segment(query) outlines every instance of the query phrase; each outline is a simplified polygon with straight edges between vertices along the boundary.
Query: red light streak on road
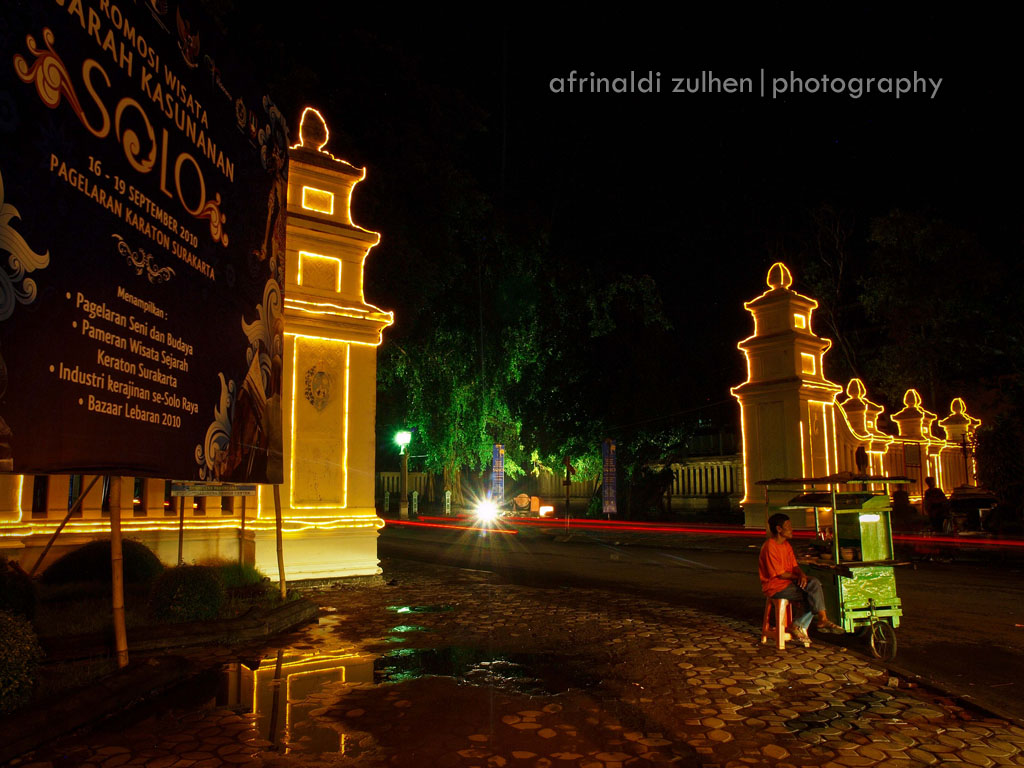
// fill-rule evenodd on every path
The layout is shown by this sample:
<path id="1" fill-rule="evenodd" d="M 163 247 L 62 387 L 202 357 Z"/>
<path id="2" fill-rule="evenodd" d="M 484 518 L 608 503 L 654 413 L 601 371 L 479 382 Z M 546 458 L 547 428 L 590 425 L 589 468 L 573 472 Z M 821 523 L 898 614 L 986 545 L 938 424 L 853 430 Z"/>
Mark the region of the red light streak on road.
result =
<path id="1" fill-rule="evenodd" d="M 940 535 L 923 537 L 903 534 L 897 534 L 893 536 L 894 540 L 901 543 L 936 544 L 956 545 L 962 547 L 1017 548 L 1024 547 L 1024 540 L 1018 539 L 994 539 Z"/>
<path id="2" fill-rule="evenodd" d="M 712 527 L 699 527 L 621 522 L 617 521 L 615 525 L 609 526 L 600 521 L 572 519 L 569 524 L 569 528 L 573 530 L 611 531 L 649 533 L 666 533 L 733 536 L 763 538 L 765 533 L 754 530 L 746 530 L 734 528 Z M 509 521 L 516 524 L 550 528 L 565 528 L 565 519 L 547 520 L 542 521 L 533 519 L 510 518 Z"/>
<path id="3" fill-rule="evenodd" d="M 765 534 L 761 531 L 699 524 L 688 526 L 674 525 L 670 526 L 657 524 L 626 521 L 611 521 L 580 519 L 570 519 L 569 528 L 576 530 L 614 530 L 632 532 L 703 534 L 763 538 Z M 502 518 L 502 521 L 518 525 L 551 528 L 565 528 L 565 518 L 530 518 L 514 517 L 512 518 Z M 420 515 L 419 520 L 465 520 L 472 519 L 468 516 L 438 517 Z M 813 532 L 797 531 L 794 536 L 813 536 Z"/>
<path id="4" fill-rule="evenodd" d="M 401 525 L 413 527 L 425 527 L 432 528 L 451 529 L 461 531 L 475 531 L 513 535 L 518 535 L 518 531 L 513 529 L 484 528 L 460 525 L 445 524 L 422 522 L 399 520 L 386 520 L 386 525 Z"/>
<path id="5" fill-rule="evenodd" d="M 571 519 L 569 526 L 571 530 L 616 531 L 647 533 L 666 533 L 727 536 L 763 539 L 766 534 L 761 530 L 718 526 L 707 524 L 670 525 L 625 521 Z M 892 535 L 895 543 L 927 545 L 931 544 L 954 545 L 960 547 L 995 548 L 1024 548 L 1024 539 L 1015 538 L 1011 539 L 1003 538 L 996 539 L 964 536 L 897 534 Z M 502 519 L 515 525 L 565 529 L 565 518 L 527 518 L 516 517 Z M 796 530 L 793 538 L 804 539 L 816 538 L 815 532 L 810 530 Z M 468 520 L 468 516 L 444 517 L 419 516 L 421 520 Z M 466 530 L 465 526 L 443 526 Z"/>

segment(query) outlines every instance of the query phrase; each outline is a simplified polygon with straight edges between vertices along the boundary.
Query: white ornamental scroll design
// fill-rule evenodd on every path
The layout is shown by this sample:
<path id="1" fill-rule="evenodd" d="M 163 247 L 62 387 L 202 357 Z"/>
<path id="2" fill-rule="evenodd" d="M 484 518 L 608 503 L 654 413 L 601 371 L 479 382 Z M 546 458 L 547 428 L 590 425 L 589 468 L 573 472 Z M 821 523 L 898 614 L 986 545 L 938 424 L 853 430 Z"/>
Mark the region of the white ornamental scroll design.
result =
<path id="1" fill-rule="evenodd" d="M 22 219 L 16 208 L 5 201 L 5 191 L 2 174 L 0 172 L 0 251 L 9 253 L 8 264 L 11 271 L 0 270 L 0 322 L 9 319 L 13 313 L 17 303 L 31 304 L 37 296 L 38 291 L 36 282 L 26 274 L 48 267 L 50 261 L 49 252 L 39 254 L 33 251 L 22 236 L 13 228 L 13 221 Z"/>
<path id="2" fill-rule="evenodd" d="M 272 363 L 275 358 L 280 360 L 283 356 L 283 339 L 281 317 L 282 298 L 280 288 L 275 280 L 267 280 L 261 306 L 256 307 L 257 319 L 251 323 L 242 322 L 242 328 L 249 341 L 247 352 L 247 364 L 251 366 L 254 357 L 258 356 L 260 370 L 265 397 L 271 395 L 272 385 Z"/>
<path id="3" fill-rule="evenodd" d="M 121 236 L 116 233 L 111 236 L 116 239 L 118 252 L 125 257 L 128 264 L 135 269 L 136 275 L 140 276 L 145 272 L 150 283 L 157 284 L 169 281 L 175 274 L 174 269 L 167 266 L 159 267 L 154 262 L 154 256 L 140 247 L 137 251 L 133 250 Z"/>
<path id="4" fill-rule="evenodd" d="M 236 392 L 235 382 L 226 380 L 222 372 L 218 373 L 221 389 L 219 402 L 214 411 L 214 419 L 208 427 L 203 444 L 195 446 L 195 459 L 199 467 L 199 477 L 203 480 L 217 479 L 222 475 L 228 453 L 232 428 L 232 416 Z"/>

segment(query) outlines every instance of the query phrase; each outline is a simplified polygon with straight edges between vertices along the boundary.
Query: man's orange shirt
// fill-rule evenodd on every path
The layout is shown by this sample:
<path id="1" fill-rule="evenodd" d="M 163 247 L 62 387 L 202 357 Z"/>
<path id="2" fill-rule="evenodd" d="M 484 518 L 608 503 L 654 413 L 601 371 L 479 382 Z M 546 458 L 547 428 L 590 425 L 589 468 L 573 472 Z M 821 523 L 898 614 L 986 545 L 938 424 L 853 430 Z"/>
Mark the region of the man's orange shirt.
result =
<path id="1" fill-rule="evenodd" d="M 762 546 L 759 557 L 759 574 L 763 592 L 768 598 L 795 582 L 787 579 L 779 578 L 778 574 L 796 571 L 800 570 L 792 547 L 788 541 L 781 543 L 776 542 L 774 538 L 768 538 Z"/>

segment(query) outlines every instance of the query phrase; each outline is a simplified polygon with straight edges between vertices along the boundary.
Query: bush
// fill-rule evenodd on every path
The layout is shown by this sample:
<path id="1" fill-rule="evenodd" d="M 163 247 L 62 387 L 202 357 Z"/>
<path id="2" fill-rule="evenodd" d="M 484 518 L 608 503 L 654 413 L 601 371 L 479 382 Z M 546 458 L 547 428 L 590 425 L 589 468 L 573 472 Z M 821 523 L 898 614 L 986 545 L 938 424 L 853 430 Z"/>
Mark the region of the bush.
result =
<path id="1" fill-rule="evenodd" d="M 154 618 L 165 621 L 180 622 L 212 620 L 218 617 L 225 601 L 225 588 L 219 576 L 217 568 L 208 566 L 179 566 L 164 571 L 155 581 L 149 598 L 149 609 Z"/>
<path id="2" fill-rule="evenodd" d="M 245 564 L 219 557 L 212 557 L 198 561 L 197 565 L 210 567 L 216 569 L 220 579 L 226 590 L 228 601 L 245 600 L 258 600 L 264 597 L 269 588 L 270 579 L 252 564 Z"/>
<path id="3" fill-rule="evenodd" d="M 269 581 L 267 577 L 253 565 L 234 562 L 219 564 L 218 569 L 222 582 L 227 589 L 235 589 L 265 584 Z"/>
<path id="4" fill-rule="evenodd" d="M 46 569 L 42 575 L 41 580 L 44 584 L 64 584 L 76 582 L 101 581 L 111 582 L 110 539 L 103 539 L 91 542 L 64 555 Z M 150 583 L 164 570 L 164 566 L 153 552 L 139 542 L 127 539 L 122 541 L 123 567 L 124 579 L 126 583 Z"/>
<path id="5" fill-rule="evenodd" d="M 8 713 L 23 705 L 30 697 L 35 684 L 35 674 L 43 654 L 31 626 L 27 620 L 17 615 L 0 611 L 0 713 Z"/>
<path id="6" fill-rule="evenodd" d="M 18 614 L 28 619 L 33 619 L 35 613 L 36 601 L 36 591 L 35 586 L 31 579 L 18 563 L 9 561 L 4 557 L 0 555 L 0 611 Z"/>

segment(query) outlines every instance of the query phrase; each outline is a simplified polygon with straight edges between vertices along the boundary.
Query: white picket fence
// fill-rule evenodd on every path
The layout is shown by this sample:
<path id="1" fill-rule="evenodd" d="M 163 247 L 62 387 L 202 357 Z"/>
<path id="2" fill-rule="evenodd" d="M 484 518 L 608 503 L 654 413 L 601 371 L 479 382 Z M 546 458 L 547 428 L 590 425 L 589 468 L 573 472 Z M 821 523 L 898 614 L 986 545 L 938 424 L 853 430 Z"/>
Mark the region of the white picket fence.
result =
<path id="1" fill-rule="evenodd" d="M 679 464 L 671 465 L 674 477 L 671 494 L 673 500 L 697 500 L 712 497 L 726 497 L 739 499 L 743 491 L 743 474 L 742 457 L 738 455 L 708 457 L 696 457 Z M 524 481 L 524 492 L 546 499 L 559 499 L 565 497 L 565 488 L 562 475 L 545 472 L 538 476 Z M 433 494 L 437 499 L 431 498 L 429 474 L 421 472 L 409 472 L 408 477 L 408 492 L 417 491 L 423 501 L 438 501 L 443 493 L 443 485 L 440 477 L 436 475 L 433 485 Z M 393 499 L 400 491 L 400 472 L 379 472 L 377 476 L 377 498 L 381 500 L 386 491 Z M 573 480 L 569 490 L 571 499 L 589 499 L 596 493 L 600 483 L 600 477 L 587 480 Z"/>

